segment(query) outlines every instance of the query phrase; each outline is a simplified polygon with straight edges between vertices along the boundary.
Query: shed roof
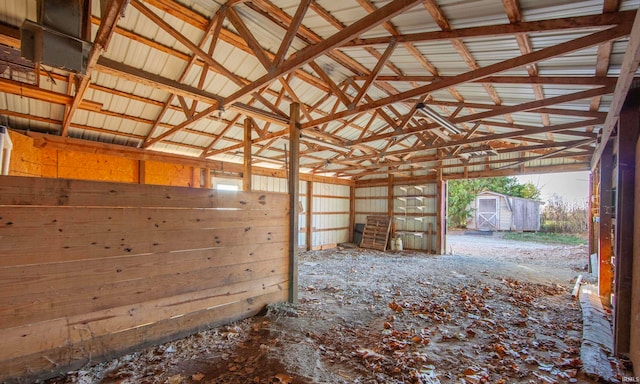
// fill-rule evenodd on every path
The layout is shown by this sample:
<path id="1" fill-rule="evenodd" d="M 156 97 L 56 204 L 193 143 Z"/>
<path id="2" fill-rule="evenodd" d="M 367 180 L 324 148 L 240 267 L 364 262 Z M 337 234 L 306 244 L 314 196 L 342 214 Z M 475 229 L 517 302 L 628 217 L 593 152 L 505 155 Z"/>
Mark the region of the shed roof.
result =
<path id="1" fill-rule="evenodd" d="M 0 0 L 0 43 L 6 54 L 0 57 L 0 113 L 12 128 L 196 157 L 242 162 L 244 119 L 253 119 L 252 148 L 255 163 L 269 159 L 275 166 L 284 167 L 291 103 L 300 103 L 302 139 L 300 166 L 311 173 L 359 180 L 374 179 L 393 174 L 397 177 L 434 177 L 440 173 L 447 178 L 588 169 L 601 137 L 607 138 L 637 69 L 638 41 L 629 35 L 640 36 L 640 23 L 635 18 L 640 0 L 466 0 L 400 0 L 392 1 L 352 0 L 246 0 L 112 0 L 103 15 L 98 1 L 92 1 L 90 39 L 96 48 L 91 54 L 87 76 L 42 64 L 32 68 L 17 66 L 15 58 L 20 45 L 19 28 L 25 19 L 37 19 L 37 0 Z"/>

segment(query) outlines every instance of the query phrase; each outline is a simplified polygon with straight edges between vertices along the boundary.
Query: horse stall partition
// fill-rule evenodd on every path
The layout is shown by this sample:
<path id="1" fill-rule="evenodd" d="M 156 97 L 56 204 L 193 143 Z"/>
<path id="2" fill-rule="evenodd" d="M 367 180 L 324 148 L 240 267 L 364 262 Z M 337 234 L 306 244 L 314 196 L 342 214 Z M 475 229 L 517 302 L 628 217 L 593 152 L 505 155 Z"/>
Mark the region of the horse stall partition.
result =
<path id="1" fill-rule="evenodd" d="M 225 192 L 205 189 L 4 176 L 0 180 L 0 341 L 0 380 L 28 380 L 47 377 L 148 346 L 185 336 L 210 327 L 256 314 L 267 304 L 286 300 L 288 296 L 288 195 L 275 193 Z"/>

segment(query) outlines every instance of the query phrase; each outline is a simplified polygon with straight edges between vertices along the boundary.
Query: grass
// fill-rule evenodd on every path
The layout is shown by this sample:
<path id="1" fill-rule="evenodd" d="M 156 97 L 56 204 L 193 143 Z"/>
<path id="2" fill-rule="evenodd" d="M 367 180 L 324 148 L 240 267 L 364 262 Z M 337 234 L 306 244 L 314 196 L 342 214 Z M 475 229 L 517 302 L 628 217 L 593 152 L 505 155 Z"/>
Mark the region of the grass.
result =
<path id="1" fill-rule="evenodd" d="M 573 245 L 584 245 L 588 244 L 587 239 L 577 235 L 540 232 L 506 232 L 503 239 L 522 241 L 529 241 L 550 244 Z"/>

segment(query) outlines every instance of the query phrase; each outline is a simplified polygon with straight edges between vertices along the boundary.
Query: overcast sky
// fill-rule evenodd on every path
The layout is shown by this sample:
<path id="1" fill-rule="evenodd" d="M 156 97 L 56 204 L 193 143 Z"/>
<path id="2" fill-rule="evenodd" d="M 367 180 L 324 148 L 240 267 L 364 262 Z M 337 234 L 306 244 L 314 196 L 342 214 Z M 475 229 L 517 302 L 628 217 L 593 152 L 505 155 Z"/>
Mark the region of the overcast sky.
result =
<path id="1" fill-rule="evenodd" d="M 516 176 L 521 183 L 531 182 L 540 189 L 542 194 L 541 199 L 546 202 L 555 194 L 562 197 L 562 201 L 574 203 L 587 203 L 589 172 L 568 172 L 566 173 L 561 173 L 536 175 Z"/>

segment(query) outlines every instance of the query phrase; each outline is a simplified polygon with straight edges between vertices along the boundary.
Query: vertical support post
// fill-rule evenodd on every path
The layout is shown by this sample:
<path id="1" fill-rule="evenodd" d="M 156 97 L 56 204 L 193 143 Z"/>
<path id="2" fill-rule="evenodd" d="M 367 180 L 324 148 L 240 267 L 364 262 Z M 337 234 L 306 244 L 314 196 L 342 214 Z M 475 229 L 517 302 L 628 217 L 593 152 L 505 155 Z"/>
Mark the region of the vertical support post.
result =
<path id="1" fill-rule="evenodd" d="M 251 172 L 251 168 L 252 154 L 251 149 L 252 145 L 251 138 L 252 126 L 253 128 L 252 120 L 249 118 L 245 118 L 244 123 L 244 151 L 243 149 L 244 157 L 243 188 L 244 191 L 251 191 L 252 187 L 251 182 L 252 175 Z"/>
<path id="2" fill-rule="evenodd" d="M 433 238 L 433 223 L 429 222 L 427 226 L 427 253 L 431 254 L 432 252 L 433 254 L 433 248 L 432 244 Z"/>
<path id="3" fill-rule="evenodd" d="M 447 206 L 446 202 L 447 198 L 446 183 L 442 178 L 442 170 L 439 168 L 436 182 L 437 190 L 436 196 L 437 194 L 436 231 L 436 254 L 446 254 L 446 232 L 447 228 L 446 211 Z"/>
<path id="4" fill-rule="evenodd" d="M 211 168 L 204 168 L 204 188 L 209 189 L 213 188 L 212 187 Z"/>
<path id="5" fill-rule="evenodd" d="M 387 189 L 388 187 L 387 196 L 387 215 L 391 224 L 390 229 L 391 233 L 389 239 L 395 237 L 395 232 L 394 209 L 394 189 L 393 185 L 394 181 L 394 177 L 393 174 L 389 174 L 388 176 Z"/>
<path id="6" fill-rule="evenodd" d="M 289 302 L 294 303 L 298 303 L 298 230 L 299 214 L 298 210 L 299 198 L 299 146 L 300 130 L 299 126 L 300 112 L 300 105 L 297 103 L 291 103 L 290 108 L 289 135 L 289 165 L 288 180 L 290 221 L 289 230 Z"/>
<path id="7" fill-rule="evenodd" d="M 144 160 L 139 160 L 138 163 L 138 184 L 146 184 L 146 161 Z"/>
<path id="8" fill-rule="evenodd" d="M 306 247 L 307 251 L 312 250 L 312 238 L 313 234 L 312 225 L 312 219 L 313 197 L 313 181 L 307 181 L 307 190 L 306 192 L 307 196 L 306 219 Z"/>
<path id="9" fill-rule="evenodd" d="M 190 180 L 189 187 L 195 188 L 199 188 L 200 186 L 200 173 L 196 171 L 196 167 L 192 166 L 190 168 Z"/>
<path id="10" fill-rule="evenodd" d="M 612 181 L 613 155 L 613 143 L 610 139 L 605 146 L 600 161 L 600 210 L 599 233 L 599 264 L 598 273 L 599 295 L 603 305 L 611 307 L 611 300 L 613 277 L 613 271 L 611 261 L 613 249 L 612 248 Z"/>
<path id="11" fill-rule="evenodd" d="M 350 189 L 350 195 L 349 200 L 350 198 L 349 215 L 349 227 L 348 232 L 349 230 L 348 236 L 349 242 L 352 243 L 354 242 L 355 215 L 355 186 L 351 184 Z"/>
<path id="12" fill-rule="evenodd" d="M 635 172 L 636 144 L 638 140 L 638 130 L 640 126 L 640 113 L 639 109 L 640 99 L 636 94 L 630 94 L 621 112 L 618 127 L 618 139 L 617 194 L 616 204 L 615 247 L 614 283 L 615 301 L 613 321 L 614 335 L 614 351 L 616 355 L 625 355 L 629 353 L 631 327 L 632 284 L 634 236 Z"/>
<path id="13" fill-rule="evenodd" d="M 391 174 L 389 174 L 388 177 L 387 185 L 388 189 L 387 194 L 387 214 L 391 219 L 393 216 L 394 209 L 393 202 L 393 197 L 394 199 L 393 192 L 393 188 L 394 176 Z"/>
<path id="14" fill-rule="evenodd" d="M 591 255 L 597 252 L 596 241 L 596 233 L 594 221 L 594 212 L 595 202 L 593 198 L 595 194 L 595 189 L 594 174 L 592 171 L 589 175 L 588 186 L 588 220 L 588 231 L 589 237 L 588 242 L 589 264 L 589 270 L 590 274 L 593 271 L 591 263 Z"/>

